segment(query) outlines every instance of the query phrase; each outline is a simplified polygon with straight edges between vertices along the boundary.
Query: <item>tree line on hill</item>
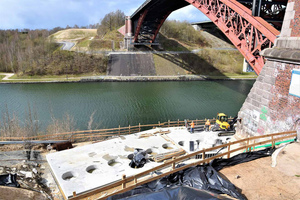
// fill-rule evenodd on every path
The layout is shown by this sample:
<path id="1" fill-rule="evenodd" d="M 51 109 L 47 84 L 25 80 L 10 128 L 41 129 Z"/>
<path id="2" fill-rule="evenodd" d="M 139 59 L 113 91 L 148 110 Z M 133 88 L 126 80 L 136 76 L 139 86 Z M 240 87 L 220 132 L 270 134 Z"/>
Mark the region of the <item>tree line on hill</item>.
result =
<path id="1" fill-rule="evenodd" d="M 5 72 L 11 72 L 19 74 L 32 75 L 43 75 L 77 74 L 93 72 L 104 73 L 106 70 L 107 59 L 102 55 L 97 56 L 74 52 L 60 50 L 60 45 L 50 41 L 49 36 L 54 30 L 28 30 L 24 31 L 14 30 L 0 30 L 0 71 Z"/>
<path id="2" fill-rule="evenodd" d="M 91 72 L 101 73 L 105 72 L 108 60 L 104 55 L 89 55 L 87 54 L 60 50 L 59 44 L 54 43 L 49 36 L 59 31 L 65 29 L 60 27 L 56 27 L 51 30 L 31 30 L 27 29 L 19 30 L 0 30 L 0 72 L 12 72 L 21 75 L 49 75 L 72 74 L 90 73 Z M 114 37 L 118 37 L 118 35 L 114 33 L 119 28 L 124 25 L 125 19 L 125 14 L 120 9 L 105 15 L 101 22 L 93 25 L 89 25 L 81 28 L 97 28 L 97 37 L 91 41 L 90 47 L 103 45 L 106 39 L 109 47 L 112 40 L 120 41 L 120 38 L 111 38 Z M 181 22 L 174 20 L 167 20 L 163 25 L 160 31 L 163 35 L 169 38 L 173 38 L 185 43 L 196 44 L 202 46 L 206 46 L 205 39 L 187 22 Z M 68 26 L 66 28 L 79 28 L 77 24 L 72 27 Z M 168 45 L 167 44 L 162 41 L 162 44 Z"/>

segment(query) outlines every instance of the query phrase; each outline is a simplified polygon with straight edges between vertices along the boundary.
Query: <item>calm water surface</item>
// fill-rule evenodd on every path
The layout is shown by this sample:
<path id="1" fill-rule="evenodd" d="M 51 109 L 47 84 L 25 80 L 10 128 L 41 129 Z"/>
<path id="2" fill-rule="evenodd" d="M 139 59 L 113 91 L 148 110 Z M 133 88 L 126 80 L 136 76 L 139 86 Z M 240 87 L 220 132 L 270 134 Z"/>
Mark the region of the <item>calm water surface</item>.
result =
<path id="1" fill-rule="evenodd" d="M 194 82 L 139 82 L 119 83 L 115 82 L 103 83 L 78 83 L 56 84 L 0 84 L 0 111 L 3 113 L 7 107 L 10 113 L 15 113 L 22 123 L 27 115 L 28 107 L 36 111 L 41 127 L 45 129 L 51 122 L 51 114 L 60 119 L 67 113 L 75 118 L 77 129 L 83 130 L 87 129 L 89 118 L 94 111 L 94 128 L 110 128 L 115 127 L 141 124 L 156 123 L 159 121 L 191 119 L 202 119 L 215 117 L 218 112 L 223 112 L 234 117 L 241 107 L 246 97 L 253 85 L 254 81 L 196 81 Z"/>

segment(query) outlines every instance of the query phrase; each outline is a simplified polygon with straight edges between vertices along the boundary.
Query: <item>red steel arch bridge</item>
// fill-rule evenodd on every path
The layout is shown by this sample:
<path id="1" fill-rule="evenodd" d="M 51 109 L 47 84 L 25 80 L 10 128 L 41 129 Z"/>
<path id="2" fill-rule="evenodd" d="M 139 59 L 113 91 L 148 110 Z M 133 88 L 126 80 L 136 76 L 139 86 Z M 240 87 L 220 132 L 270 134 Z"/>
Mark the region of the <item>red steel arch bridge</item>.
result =
<path id="1" fill-rule="evenodd" d="M 272 47 L 277 37 L 279 36 L 288 0 L 146 0 L 131 16 L 126 18 L 125 31 L 124 29 L 125 37 L 131 36 L 134 45 L 147 44 L 153 44 L 162 25 L 169 15 L 174 11 L 188 5 L 192 5 L 202 12 L 224 33 L 242 54 L 257 74 L 259 74 L 264 64 L 264 58 L 259 54 L 263 49 Z"/>

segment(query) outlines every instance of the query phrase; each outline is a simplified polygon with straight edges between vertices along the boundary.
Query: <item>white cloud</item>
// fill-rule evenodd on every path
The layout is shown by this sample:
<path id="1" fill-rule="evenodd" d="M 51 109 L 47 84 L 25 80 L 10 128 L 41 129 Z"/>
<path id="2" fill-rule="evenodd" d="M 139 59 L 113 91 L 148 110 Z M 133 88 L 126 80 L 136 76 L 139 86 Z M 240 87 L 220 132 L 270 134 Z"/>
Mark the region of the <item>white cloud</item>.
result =
<path id="1" fill-rule="evenodd" d="M 193 6 L 191 5 L 185 7 L 175 11 L 168 17 L 168 19 L 175 20 L 181 20 L 181 21 L 185 20 L 191 22 L 196 22 L 209 19 L 203 14 L 203 13 Z"/>

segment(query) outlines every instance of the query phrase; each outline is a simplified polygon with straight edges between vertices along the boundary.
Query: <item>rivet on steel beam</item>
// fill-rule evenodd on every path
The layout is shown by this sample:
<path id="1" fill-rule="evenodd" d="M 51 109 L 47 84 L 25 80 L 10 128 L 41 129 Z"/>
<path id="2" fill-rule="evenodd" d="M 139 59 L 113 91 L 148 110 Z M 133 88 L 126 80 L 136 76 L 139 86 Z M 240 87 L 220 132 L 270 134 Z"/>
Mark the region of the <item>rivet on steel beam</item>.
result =
<path id="1" fill-rule="evenodd" d="M 253 55 L 249 60 L 249 62 L 254 63 L 255 61 L 255 57 Z"/>

